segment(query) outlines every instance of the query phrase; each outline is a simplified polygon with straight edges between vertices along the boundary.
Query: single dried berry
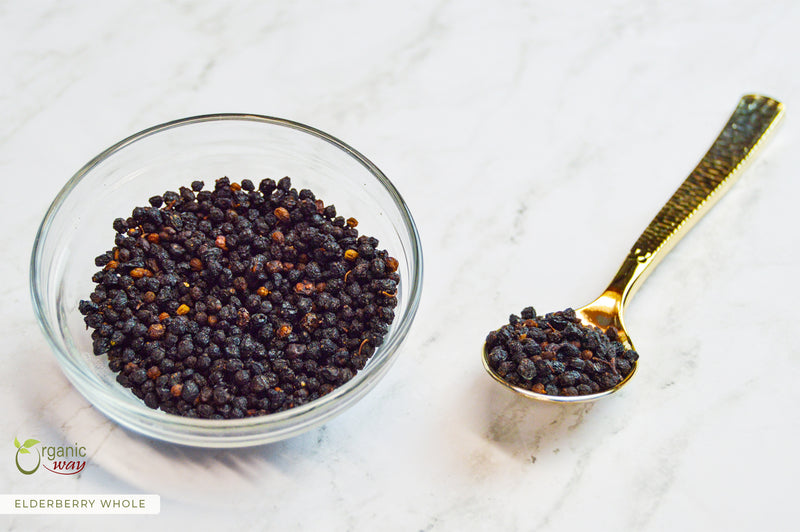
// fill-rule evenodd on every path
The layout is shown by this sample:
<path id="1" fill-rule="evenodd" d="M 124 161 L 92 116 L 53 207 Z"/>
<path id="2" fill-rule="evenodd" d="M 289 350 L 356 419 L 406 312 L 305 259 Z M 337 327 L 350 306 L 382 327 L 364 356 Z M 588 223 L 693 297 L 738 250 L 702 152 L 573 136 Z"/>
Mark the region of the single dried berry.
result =
<path id="1" fill-rule="evenodd" d="M 291 325 L 284 323 L 278 329 L 276 333 L 276 335 L 280 338 L 285 338 L 291 334 L 292 333 L 292 329 Z"/>
<path id="2" fill-rule="evenodd" d="M 517 367 L 517 372 L 519 376 L 528 381 L 532 379 L 536 376 L 536 368 L 534 362 L 527 358 L 523 358 L 519 363 Z"/>
<path id="3" fill-rule="evenodd" d="M 152 277 L 152 272 L 144 268 L 138 267 L 131 269 L 130 274 L 132 278 L 138 279 L 144 277 Z"/>
<path id="4" fill-rule="evenodd" d="M 148 334 L 151 339 L 155 340 L 160 338 L 164 335 L 166 330 L 164 326 L 159 323 L 150 325 L 148 329 Z"/>
<path id="5" fill-rule="evenodd" d="M 314 293 L 316 289 L 315 284 L 309 281 L 303 281 L 296 284 L 294 289 L 296 293 L 308 296 Z"/>

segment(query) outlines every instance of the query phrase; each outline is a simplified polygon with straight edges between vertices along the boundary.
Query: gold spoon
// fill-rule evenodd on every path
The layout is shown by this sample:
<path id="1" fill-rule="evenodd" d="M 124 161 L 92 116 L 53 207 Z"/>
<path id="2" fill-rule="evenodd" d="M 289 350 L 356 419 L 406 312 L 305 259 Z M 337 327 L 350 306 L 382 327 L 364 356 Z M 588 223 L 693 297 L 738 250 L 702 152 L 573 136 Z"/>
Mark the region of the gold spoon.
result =
<path id="1" fill-rule="evenodd" d="M 627 349 L 635 349 L 624 326 L 623 313 L 631 297 L 655 267 L 688 231 L 734 183 L 765 139 L 782 117 L 784 109 L 783 104 L 768 97 L 757 95 L 745 95 L 742 99 L 714 143 L 694 170 L 657 214 L 635 243 L 608 287 L 597 299 L 575 311 L 583 325 L 596 327 L 604 331 L 611 325 L 618 330 L 619 339 Z M 638 361 L 633 363 L 630 373 L 614 387 L 594 394 L 573 396 L 549 395 L 535 392 L 510 384 L 492 370 L 488 360 L 488 349 L 484 343 L 483 364 L 490 375 L 501 384 L 529 398 L 545 401 L 571 403 L 592 401 L 609 395 L 621 389 L 632 377 L 638 366 Z"/>

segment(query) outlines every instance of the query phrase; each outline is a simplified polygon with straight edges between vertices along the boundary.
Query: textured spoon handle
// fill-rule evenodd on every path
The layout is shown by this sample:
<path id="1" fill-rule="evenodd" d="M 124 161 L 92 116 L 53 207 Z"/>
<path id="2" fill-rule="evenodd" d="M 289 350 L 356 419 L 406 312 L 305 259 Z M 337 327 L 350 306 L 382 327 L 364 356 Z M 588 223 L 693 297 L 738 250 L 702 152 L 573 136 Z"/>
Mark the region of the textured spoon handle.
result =
<path id="1" fill-rule="evenodd" d="M 702 160 L 650 223 L 635 243 L 625 261 L 609 287 L 621 295 L 623 304 L 654 267 L 727 190 L 736 180 L 761 143 L 783 114 L 783 104 L 766 96 L 748 95 L 743 97 L 722 131 Z"/>

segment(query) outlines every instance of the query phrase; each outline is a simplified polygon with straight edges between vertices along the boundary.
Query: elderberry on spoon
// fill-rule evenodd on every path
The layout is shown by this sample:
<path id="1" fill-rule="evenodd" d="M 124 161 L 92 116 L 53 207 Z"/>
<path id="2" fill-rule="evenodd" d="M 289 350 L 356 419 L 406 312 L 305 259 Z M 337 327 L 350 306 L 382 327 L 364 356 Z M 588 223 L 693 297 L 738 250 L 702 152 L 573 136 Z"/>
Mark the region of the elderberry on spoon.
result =
<path id="1" fill-rule="evenodd" d="M 586 402 L 610 395 L 623 387 L 632 377 L 638 367 L 638 356 L 624 326 L 623 315 L 630 298 L 656 266 L 688 231 L 732 185 L 783 115 L 784 105 L 766 96 L 748 95 L 743 97 L 718 137 L 701 161 L 650 223 L 635 243 L 608 287 L 596 300 L 575 310 L 569 309 L 540 316 L 529 306 L 518 316 L 512 315 L 509 324 L 488 334 L 483 351 L 483 366 L 495 380 L 514 391 L 533 399 L 555 402 Z"/>

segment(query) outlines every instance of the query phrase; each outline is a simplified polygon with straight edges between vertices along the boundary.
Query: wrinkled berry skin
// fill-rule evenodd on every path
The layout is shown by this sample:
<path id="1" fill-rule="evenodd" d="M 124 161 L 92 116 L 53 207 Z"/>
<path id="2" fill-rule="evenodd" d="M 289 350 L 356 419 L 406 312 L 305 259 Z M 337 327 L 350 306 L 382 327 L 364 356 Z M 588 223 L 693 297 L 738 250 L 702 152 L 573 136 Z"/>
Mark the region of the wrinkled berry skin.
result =
<path id="1" fill-rule="evenodd" d="M 541 394 L 567 396 L 589 395 L 613 388 L 630 374 L 638 358 L 636 351 L 626 349 L 619 340 L 618 331 L 610 326 L 605 333 L 597 328 L 584 326 L 572 308 L 538 317 L 532 307 L 525 307 L 519 316 L 511 315 L 508 324 L 495 331 L 489 333 L 486 339 L 487 360 L 491 369 L 508 383 Z"/>
<path id="2" fill-rule="evenodd" d="M 114 247 L 94 259 L 100 270 L 92 278 L 97 287 L 78 307 L 91 334 L 94 354 L 107 356 L 109 369 L 118 374 L 116 379 L 150 407 L 181 416 L 217 419 L 250 417 L 282 411 L 316 400 L 354 377 L 375 352 L 390 329 L 398 302 L 398 261 L 378 247 L 378 239 L 358 234 L 356 219 L 337 216 L 335 206 L 327 206 L 310 191 L 293 189 L 289 177 L 262 180 L 258 187 L 251 181 L 233 182 L 225 177 L 216 180 L 209 191 L 200 179 L 186 187 L 148 198 L 149 206 L 133 208 L 130 217 L 113 219 Z"/>

